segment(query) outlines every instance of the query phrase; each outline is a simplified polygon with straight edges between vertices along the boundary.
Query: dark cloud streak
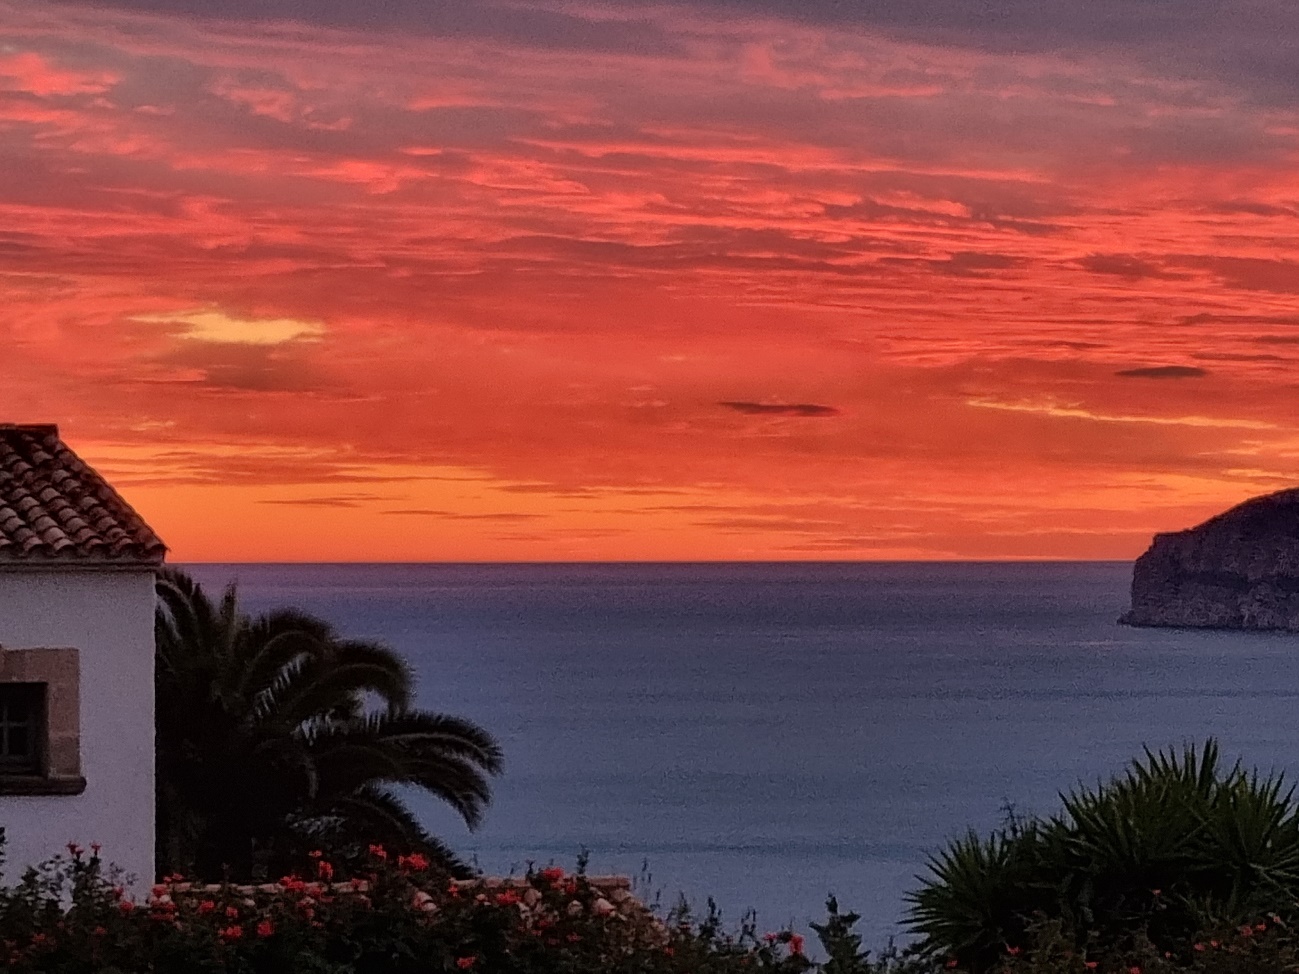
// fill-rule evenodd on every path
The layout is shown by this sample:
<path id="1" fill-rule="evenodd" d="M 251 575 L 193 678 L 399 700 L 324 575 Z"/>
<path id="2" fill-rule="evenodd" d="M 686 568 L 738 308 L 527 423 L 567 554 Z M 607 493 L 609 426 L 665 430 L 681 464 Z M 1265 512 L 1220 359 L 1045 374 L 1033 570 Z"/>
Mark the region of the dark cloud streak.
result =
<path id="1" fill-rule="evenodd" d="M 718 405 L 749 415 L 772 415 L 806 417 L 830 417 L 839 415 L 841 411 L 834 407 L 809 403 L 762 403 L 750 401 L 720 401 Z"/>
<path id="2" fill-rule="evenodd" d="M 1114 375 L 1125 378 L 1172 379 L 1201 378 L 1207 376 L 1208 372 L 1204 369 L 1192 366 L 1168 365 L 1169 366 L 1140 367 L 1117 371 Z"/>

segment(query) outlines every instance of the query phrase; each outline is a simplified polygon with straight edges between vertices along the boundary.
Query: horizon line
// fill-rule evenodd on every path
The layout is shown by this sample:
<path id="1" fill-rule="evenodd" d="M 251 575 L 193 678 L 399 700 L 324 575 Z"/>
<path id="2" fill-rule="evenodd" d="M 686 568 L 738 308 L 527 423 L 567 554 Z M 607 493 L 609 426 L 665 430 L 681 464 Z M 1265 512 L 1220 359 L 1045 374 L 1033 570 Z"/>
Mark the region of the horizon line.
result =
<path id="1" fill-rule="evenodd" d="M 538 560 L 349 560 L 345 561 L 275 560 L 177 560 L 167 564 L 180 565 L 262 565 L 270 566 L 321 565 L 464 566 L 469 565 L 743 565 L 860 565 L 1011 564 L 1043 565 L 1052 564 L 1130 564 L 1136 559 L 1072 558 L 1029 558 L 905 559 L 700 559 Z"/>

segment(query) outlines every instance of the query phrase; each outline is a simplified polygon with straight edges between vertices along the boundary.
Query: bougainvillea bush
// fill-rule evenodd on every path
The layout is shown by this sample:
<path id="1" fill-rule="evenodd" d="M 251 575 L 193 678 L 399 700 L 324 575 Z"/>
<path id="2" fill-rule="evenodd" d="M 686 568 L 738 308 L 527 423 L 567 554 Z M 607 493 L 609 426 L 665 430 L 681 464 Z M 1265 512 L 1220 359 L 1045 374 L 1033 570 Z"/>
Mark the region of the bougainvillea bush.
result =
<path id="1" fill-rule="evenodd" d="M 857 917 L 833 910 L 827 923 L 818 927 L 828 962 L 814 963 L 807 958 L 802 936 L 790 930 L 762 933 L 751 922 L 727 933 L 714 911 L 695 919 L 683 908 L 661 918 L 633 901 L 616 904 L 584 874 L 544 867 L 506 884 L 449 882 L 420 855 L 396 856 L 375 845 L 363 872 L 344 879 L 321 853 L 311 856 L 300 871 L 259 887 L 191 884 L 179 876 L 169 876 L 137 900 L 115 878 L 96 848 L 85 850 L 73 845 L 66 856 L 25 874 L 17 885 L 0 891 L 0 969 L 18 974 L 131 974 L 135 972 L 265 974 L 425 974 L 432 971 L 495 974 L 733 974 L 744 972 L 855 974 L 889 971 L 903 974 L 908 962 L 894 954 L 872 961 L 851 929 Z"/>

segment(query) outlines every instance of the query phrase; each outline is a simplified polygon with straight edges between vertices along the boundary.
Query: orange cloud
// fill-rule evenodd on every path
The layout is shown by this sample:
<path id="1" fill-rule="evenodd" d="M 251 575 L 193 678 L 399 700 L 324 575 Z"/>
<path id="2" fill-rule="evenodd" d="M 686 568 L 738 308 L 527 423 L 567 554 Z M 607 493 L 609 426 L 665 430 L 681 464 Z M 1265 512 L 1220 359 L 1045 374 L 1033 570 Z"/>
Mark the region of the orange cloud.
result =
<path id="1" fill-rule="evenodd" d="M 0 184 L 0 415 L 9 420 L 59 420 L 71 442 L 110 473 L 185 559 L 1131 557 L 1158 531 L 1295 478 L 1299 439 L 1288 403 L 1299 344 L 1299 292 L 1285 254 L 1294 229 L 1299 116 L 1212 75 L 1171 77 L 1123 53 L 1001 55 L 860 29 L 664 6 L 626 12 L 565 7 L 588 47 L 506 32 L 443 33 L 207 20 L 0 1 L 0 152 L 23 178 Z"/>

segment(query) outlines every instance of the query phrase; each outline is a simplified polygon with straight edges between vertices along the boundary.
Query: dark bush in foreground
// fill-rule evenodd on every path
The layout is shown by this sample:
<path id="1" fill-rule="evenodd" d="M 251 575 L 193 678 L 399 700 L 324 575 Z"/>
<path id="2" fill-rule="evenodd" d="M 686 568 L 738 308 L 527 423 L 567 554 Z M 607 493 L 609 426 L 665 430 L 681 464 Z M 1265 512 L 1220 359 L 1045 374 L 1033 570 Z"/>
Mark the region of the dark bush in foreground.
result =
<path id="1" fill-rule="evenodd" d="M 1010 963 L 1015 970 L 1084 970 L 1088 955 L 1147 957 L 1145 965 L 1171 964 L 1226 971 L 1240 954 L 1202 946 L 1208 940 L 1229 941 L 1227 932 L 1207 937 L 1204 931 L 1247 931 L 1244 946 L 1258 950 L 1257 936 L 1299 915 L 1299 813 L 1281 778 L 1221 766 L 1217 744 L 1211 740 L 1201 749 L 1150 753 L 1109 783 L 1063 795 L 1063 812 L 1047 820 L 1016 821 L 985 839 L 973 834 L 957 840 L 930 861 L 931 877 L 911 897 L 911 927 L 925 938 L 921 948 L 931 956 L 946 956 L 961 967 L 981 972 Z M 1288 934 L 1280 939 L 1262 938 L 1293 959 Z"/>

